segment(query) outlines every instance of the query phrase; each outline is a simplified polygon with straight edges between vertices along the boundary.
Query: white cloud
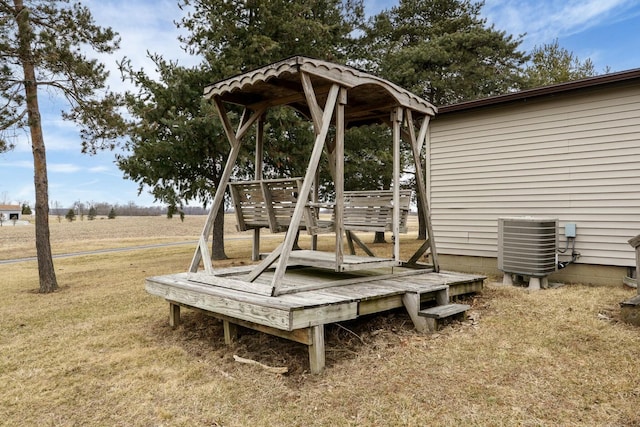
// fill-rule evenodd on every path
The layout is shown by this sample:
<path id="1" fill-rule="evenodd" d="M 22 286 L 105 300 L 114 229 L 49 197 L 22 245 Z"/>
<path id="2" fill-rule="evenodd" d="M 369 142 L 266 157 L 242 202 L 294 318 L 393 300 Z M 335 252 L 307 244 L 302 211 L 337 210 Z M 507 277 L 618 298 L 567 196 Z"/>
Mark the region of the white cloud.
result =
<path id="1" fill-rule="evenodd" d="M 64 163 L 50 163 L 47 167 L 48 171 L 54 173 L 75 173 L 80 171 L 83 169 L 79 166 L 74 164 Z"/>
<path id="2" fill-rule="evenodd" d="M 547 43 L 557 38 L 573 35 L 598 26 L 605 22 L 609 23 L 630 18 L 627 12 L 635 5 L 635 0 L 578 0 L 562 1 L 548 0 L 544 1 L 534 0 L 487 0 L 482 11 L 483 16 L 487 18 L 489 23 L 495 24 L 497 29 L 506 31 L 510 34 L 518 35 L 526 33 L 523 44 L 523 49 L 530 50 L 536 45 Z"/>
<path id="3" fill-rule="evenodd" d="M 3 168 L 7 168 L 11 167 L 14 168 L 29 169 L 33 169 L 34 165 L 32 161 L 24 160 L 17 160 L 19 161 L 2 162 L 1 164 Z"/>
<path id="4" fill-rule="evenodd" d="M 35 192 L 33 184 L 26 185 L 28 184 L 23 184 L 23 185 L 16 187 L 13 194 L 16 198 L 22 202 L 26 201 L 27 203 L 31 203 L 31 201 L 35 200 Z"/>
<path id="5" fill-rule="evenodd" d="M 89 172 L 94 173 L 103 173 L 111 171 L 113 169 L 112 167 L 104 166 L 97 166 L 95 167 L 89 168 Z"/>
<path id="6" fill-rule="evenodd" d="M 120 73 L 116 63 L 125 57 L 129 59 L 135 69 L 144 68 L 148 75 L 156 77 L 155 67 L 153 63 L 148 57 L 148 53 L 159 54 L 168 60 L 177 60 L 181 65 L 190 66 L 198 64 L 200 60 L 188 54 L 182 50 L 177 39 L 181 32 L 175 25 L 173 21 L 179 21 L 184 13 L 179 9 L 176 0 L 149 1 L 93 0 L 87 2 L 97 24 L 104 27 L 108 26 L 118 33 L 121 39 L 120 49 L 111 55 L 102 55 L 98 57 L 105 65 L 110 72 L 109 84 L 111 89 L 115 91 L 123 91 L 131 88 L 129 84 L 121 81 Z"/>

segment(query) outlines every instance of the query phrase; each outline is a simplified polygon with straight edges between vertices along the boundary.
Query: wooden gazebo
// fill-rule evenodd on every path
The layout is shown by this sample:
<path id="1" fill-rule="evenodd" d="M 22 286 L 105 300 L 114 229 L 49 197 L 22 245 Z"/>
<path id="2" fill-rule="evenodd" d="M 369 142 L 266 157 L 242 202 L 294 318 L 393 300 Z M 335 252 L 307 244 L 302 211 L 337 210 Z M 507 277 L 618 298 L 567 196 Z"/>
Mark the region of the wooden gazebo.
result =
<path id="1" fill-rule="evenodd" d="M 456 294 L 479 290 L 483 277 L 440 272 L 428 205 L 421 158 L 430 118 L 436 114 L 436 108 L 425 100 L 389 82 L 353 68 L 315 59 L 297 56 L 206 86 L 204 96 L 215 104 L 231 147 L 223 174 L 188 272 L 147 279 L 147 290 L 170 301 L 171 324 L 178 324 L 180 306 L 198 308 L 222 319 L 225 327 L 225 338 L 230 341 L 237 325 L 250 327 L 310 345 L 311 371 L 320 371 L 324 365 L 323 325 L 405 305 L 418 330 L 433 328 L 436 319 L 465 311 L 469 306 L 449 303 L 452 286 L 458 286 Z M 264 115 L 267 109 L 280 106 L 290 106 L 309 119 L 316 134 L 305 176 L 264 179 L 262 175 Z M 344 188 L 344 137 L 346 128 L 374 123 L 388 124 L 392 131 L 393 175 L 391 189 L 347 193 Z M 253 258 L 262 262 L 244 269 L 214 270 L 208 250 L 213 223 L 223 201 L 227 185 L 231 190 L 239 228 L 254 232 Z M 400 159 L 401 139 L 409 144 L 413 154 L 420 211 L 427 226 L 427 240 L 408 260 L 400 258 L 400 233 L 405 225 L 410 195 L 400 189 Z M 254 127 L 255 131 L 255 177 L 250 181 L 229 183 L 244 139 Z M 385 257 L 375 256 L 356 236 L 357 231 L 390 231 L 394 236 L 392 255 Z M 310 250 L 293 250 L 296 236 L 302 228 L 312 235 L 328 231 L 335 235 L 335 251 L 319 252 L 314 244 Z M 327 155 L 330 171 L 335 183 L 335 201 L 328 205 L 317 204 L 317 178 L 322 153 Z M 282 242 L 274 251 L 261 257 L 258 250 L 261 228 L 286 233 Z M 244 111 L 235 130 L 227 112 L 227 103 L 241 106 Z M 318 207 L 332 208 L 331 220 L 320 220 Z M 365 256 L 354 255 L 354 241 L 366 252 Z M 419 262 L 427 251 L 431 257 L 429 265 Z M 332 141 L 328 137 L 331 125 L 334 129 Z"/>

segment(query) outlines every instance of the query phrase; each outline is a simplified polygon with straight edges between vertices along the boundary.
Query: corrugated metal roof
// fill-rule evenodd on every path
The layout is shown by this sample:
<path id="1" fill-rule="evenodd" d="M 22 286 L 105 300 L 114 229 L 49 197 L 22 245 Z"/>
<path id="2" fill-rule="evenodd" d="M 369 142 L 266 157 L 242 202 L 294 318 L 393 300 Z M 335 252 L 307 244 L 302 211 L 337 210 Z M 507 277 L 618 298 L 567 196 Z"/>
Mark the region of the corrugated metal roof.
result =
<path id="1" fill-rule="evenodd" d="M 217 96 L 223 101 L 247 107 L 254 110 L 264 105 L 272 106 L 289 105 L 309 117 L 309 111 L 304 94 L 300 75 L 303 71 L 310 76 L 318 101 L 322 106 L 332 84 L 336 83 L 348 89 L 345 119 L 349 126 L 379 122 L 384 119 L 388 119 L 391 108 L 395 106 L 401 106 L 423 115 L 433 116 L 437 111 L 436 107 L 418 96 L 388 81 L 348 66 L 333 63 L 301 56 L 296 56 L 208 85 L 204 90 L 204 98 L 209 99 Z"/>

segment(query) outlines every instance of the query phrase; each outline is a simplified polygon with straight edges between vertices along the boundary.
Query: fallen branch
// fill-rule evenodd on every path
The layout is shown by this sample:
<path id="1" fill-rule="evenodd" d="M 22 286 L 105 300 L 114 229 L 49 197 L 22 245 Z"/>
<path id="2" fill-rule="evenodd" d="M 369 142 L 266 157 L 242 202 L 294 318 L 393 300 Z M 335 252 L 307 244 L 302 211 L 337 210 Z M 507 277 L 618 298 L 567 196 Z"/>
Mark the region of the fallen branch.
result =
<path id="1" fill-rule="evenodd" d="M 266 365 L 254 360 L 243 358 L 234 354 L 233 357 L 236 362 L 253 365 L 256 365 L 265 370 L 272 373 L 279 374 L 283 374 L 288 372 L 288 367 L 273 367 Z"/>
<path id="2" fill-rule="evenodd" d="M 359 339 L 360 342 L 364 345 L 365 345 L 363 338 L 362 338 L 357 334 L 351 330 L 345 327 L 338 323 L 333 323 L 336 325 L 340 328 L 346 331 L 354 336 Z"/>

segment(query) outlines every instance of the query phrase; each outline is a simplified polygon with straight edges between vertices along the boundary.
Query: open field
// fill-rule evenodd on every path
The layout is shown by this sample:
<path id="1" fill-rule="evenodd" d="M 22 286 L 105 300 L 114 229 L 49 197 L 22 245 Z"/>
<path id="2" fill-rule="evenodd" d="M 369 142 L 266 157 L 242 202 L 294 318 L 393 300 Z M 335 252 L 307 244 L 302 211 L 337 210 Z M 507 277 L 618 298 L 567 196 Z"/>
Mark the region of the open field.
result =
<path id="1" fill-rule="evenodd" d="M 50 221 L 51 244 L 53 253 L 58 254 L 100 249 L 132 246 L 157 243 L 197 240 L 202 230 L 206 216 L 186 216 L 183 222 L 177 217 L 171 219 L 161 216 L 152 217 L 120 217 L 110 220 L 103 217 L 99 217 L 92 221 L 86 220 L 69 222 L 63 218 L 60 222 L 53 216 Z M 26 217 L 32 224 L 25 226 L 14 226 L 8 221 L 0 228 L 0 260 L 7 259 L 32 257 L 36 255 L 35 244 L 35 219 Z M 230 232 L 235 232 L 234 216 L 228 215 L 229 224 L 224 228 Z"/>
<path id="2" fill-rule="evenodd" d="M 483 293 L 468 301 L 474 305 L 466 322 L 451 324 L 435 335 L 416 334 L 407 315 L 401 311 L 326 328 L 327 368 L 322 376 L 309 375 L 306 347 L 263 334 L 243 330 L 237 344 L 225 347 L 221 322 L 190 310 L 183 310 L 183 324 L 173 331 L 168 325 L 168 304 L 144 292 L 144 277 L 186 270 L 193 254 L 191 245 L 161 248 L 60 259 L 55 261 L 61 291 L 48 295 L 37 294 L 37 271 L 35 261 L 0 266 L 0 322 L 0 424 L 15 426 L 137 425 L 142 426 L 363 426 L 376 425 L 511 426 L 640 426 L 638 407 L 640 400 L 640 329 L 618 322 L 618 303 L 636 292 L 627 288 L 571 285 L 530 294 L 526 289 L 489 284 Z M 127 220 L 107 233 L 98 229 L 109 221 L 84 222 L 96 227 L 75 235 L 67 228 L 53 238 L 57 253 L 81 246 L 85 249 L 196 239 L 205 219 L 197 216 L 192 225 L 164 218 Z M 228 240 L 226 265 L 249 263 L 250 241 Z M 234 361 L 233 354 L 290 370 L 282 376 Z M 25 240 L 19 250 L 27 251 L 29 243 Z M 268 247 L 280 240 L 268 239 Z"/>

